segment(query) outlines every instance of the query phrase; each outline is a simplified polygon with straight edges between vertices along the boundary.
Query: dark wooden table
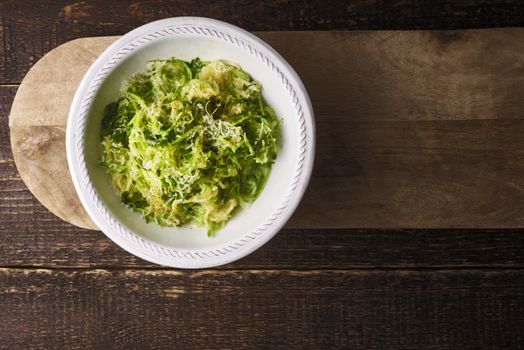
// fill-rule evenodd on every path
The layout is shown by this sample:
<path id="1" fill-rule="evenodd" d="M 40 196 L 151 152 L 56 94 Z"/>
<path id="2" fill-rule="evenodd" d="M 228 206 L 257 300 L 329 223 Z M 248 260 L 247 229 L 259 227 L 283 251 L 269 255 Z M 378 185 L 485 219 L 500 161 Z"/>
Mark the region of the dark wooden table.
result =
<path id="1" fill-rule="evenodd" d="M 67 349 L 71 348 L 122 349 L 203 349 L 207 348 L 306 349 L 362 348 L 371 349 L 524 349 L 524 230 L 284 230 L 265 246 L 247 258 L 220 268 L 201 271 L 182 271 L 161 268 L 138 259 L 117 247 L 100 232 L 79 229 L 60 220 L 46 210 L 28 191 L 17 173 L 9 143 L 8 114 L 18 85 L 33 63 L 54 47 L 78 37 L 122 34 L 146 22 L 170 16 L 194 15 L 218 18 L 251 30 L 422 29 L 488 28 L 524 25 L 524 5 L 519 1 L 437 1 L 430 5 L 414 1 L 275 1 L 270 3 L 241 0 L 227 1 L 82 1 L 1 1 L 0 10 L 0 349 Z"/>

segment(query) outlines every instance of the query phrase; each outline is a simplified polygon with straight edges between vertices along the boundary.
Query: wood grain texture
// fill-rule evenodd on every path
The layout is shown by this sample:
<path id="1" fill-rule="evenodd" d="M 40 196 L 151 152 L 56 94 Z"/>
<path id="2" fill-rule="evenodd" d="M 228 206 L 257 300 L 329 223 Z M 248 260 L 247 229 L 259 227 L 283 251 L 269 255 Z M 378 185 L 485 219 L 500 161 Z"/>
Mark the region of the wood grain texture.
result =
<path id="1" fill-rule="evenodd" d="M 515 228 L 524 226 L 523 156 L 524 102 L 520 92 L 524 90 L 524 46 L 524 29 L 493 29 L 461 31 L 361 32 L 265 32 L 257 33 L 286 57 L 302 76 L 315 107 L 318 135 L 315 171 L 308 193 L 287 227 L 301 228 Z M 26 76 L 13 103 L 10 120 L 13 150 L 21 176 L 35 196 L 56 215 L 80 227 L 95 228 L 80 205 L 68 174 L 63 139 L 69 105 L 78 82 L 91 63 L 104 48 L 114 41 L 115 37 L 79 39 L 58 47 L 43 58 Z"/>
<path id="2" fill-rule="evenodd" d="M 524 236 L 521 230 L 426 230 L 297 230 L 285 229 L 264 246 L 249 256 L 231 264 L 225 265 L 221 269 L 239 268 L 244 269 L 343 269 L 354 268 L 365 269 L 388 268 L 402 269 L 421 268 L 524 268 Z M 32 215 L 22 215 L 13 213 L 18 208 L 12 208 L 9 217 L 4 210 L 1 216 L 10 218 L 0 222 L 1 239 L 0 244 L 0 266 L 11 267 L 94 268 L 145 268 L 150 269 L 159 267 L 135 257 L 120 248 L 108 239 L 103 233 L 80 229 L 56 219 L 42 208 L 42 212 L 34 209 Z"/>
<path id="3" fill-rule="evenodd" d="M 157 19 L 176 16 L 202 16 L 220 19 L 253 31 L 287 30 L 416 29 L 486 28 L 491 27 L 520 26 L 524 24 L 524 5 L 519 1 L 483 1 L 469 0 L 455 1 L 443 0 L 428 2 L 366 0 L 342 1 L 297 1 L 253 2 L 248 0 L 220 1 L 209 2 L 205 0 L 149 1 L 110 1 L 95 0 L 77 2 L 62 0 L 45 1 L 5 0 L 0 3 L 0 82 L 19 82 L 32 64 L 53 48 L 75 38 L 93 36 L 120 35 L 138 26 Z"/>
<path id="4" fill-rule="evenodd" d="M 341 122 L 354 121 L 390 121 L 516 119 L 522 118 L 524 103 L 519 92 L 524 89 L 524 59 L 520 53 L 524 51 L 524 28 L 507 28 L 486 30 L 408 31 L 309 32 L 291 33 L 260 33 L 261 37 L 285 57 L 298 72 L 310 94 L 315 112 Z"/>
<path id="5" fill-rule="evenodd" d="M 10 136 L 8 124 L 8 120 L 9 112 L 17 90 L 18 85 L 9 85 L 7 86 L 0 86 L 0 161 L 2 165 L 4 161 L 5 162 L 13 161 L 13 157 L 11 148 L 10 143 Z"/>
<path id="6" fill-rule="evenodd" d="M 118 248 L 99 232 L 79 229 L 56 218 L 33 197 L 18 175 L 9 143 L 8 112 L 18 86 L 1 86 L 0 91 L 0 265 L 25 267 L 0 269 L 0 349 L 151 349 L 194 348 L 241 349 L 344 348 L 361 349 L 523 349 L 524 281 L 523 230 L 284 230 L 258 252 L 220 271 L 182 272 L 158 270 Z M 0 1 L 0 84 L 19 82 L 33 64 L 48 51 L 66 41 L 83 36 L 121 34 L 147 21 L 174 15 L 190 14 L 217 17 L 254 30 L 460 28 L 523 25 L 524 11 L 521 1 L 438 1 L 434 2 L 392 1 L 284 1 L 259 3 L 236 0 L 230 2 L 182 1 L 87 1 L 79 2 Z M 500 205 L 506 196 L 514 201 L 521 191 L 519 185 L 511 192 L 513 163 L 521 156 L 512 149 L 517 132 L 512 133 L 512 123 L 518 122 L 519 99 L 481 101 L 471 96 L 478 105 L 444 105 L 446 109 L 469 120 L 465 130 L 487 133 L 487 144 L 483 144 L 484 134 L 475 139 L 461 132 L 461 123 L 435 122 L 448 116 L 433 109 L 431 114 L 410 115 L 405 125 L 389 119 L 392 132 L 377 131 L 357 118 L 350 123 L 357 128 L 352 135 L 357 137 L 352 149 L 354 166 L 339 162 L 333 172 L 340 175 L 351 169 L 361 176 L 358 159 L 371 156 L 374 164 L 386 164 L 385 173 L 391 175 L 401 167 L 391 163 L 403 154 L 412 155 L 406 171 L 438 170 L 430 178 L 445 179 L 459 188 L 470 181 L 455 183 L 452 174 L 464 174 L 466 167 L 488 171 L 492 179 L 472 173 L 480 185 L 487 186 Z M 411 133 L 398 135 L 395 142 L 407 136 L 407 145 L 388 159 L 388 142 L 373 137 L 393 135 L 399 126 Z M 429 193 L 430 202 L 453 203 L 454 189 L 442 188 L 443 197 Z M 320 99 L 313 88 L 313 99 L 335 118 L 337 112 L 329 99 Z M 436 129 L 422 150 L 412 145 L 415 139 L 428 137 L 429 129 Z M 400 111 L 404 107 L 383 93 L 387 105 Z M 451 82 L 454 73 L 431 66 Z M 336 147 L 324 132 L 325 152 Z M 372 189 L 380 181 L 381 169 L 367 185 Z M 502 114 L 489 106 L 509 104 Z M 492 119 L 497 119 L 495 135 L 489 137 Z M 518 79 L 516 85 L 500 82 L 507 89 L 521 88 Z M 422 102 L 426 98 L 415 90 L 414 100 Z M 350 102 L 362 112 L 359 99 Z M 36 266 L 50 266 L 52 270 L 32 269 Z M 468 78 L 483 77 L 471 70 Z M 337 181 L 335 176 L 324 181 L 329 185 Z M 93 270 L 89 268 L 106 266 L 110 270 Z M 486 80 L 479 79 L 480 86 L 487 88 Z M 433 101 L 442 109 L 444 100 Z M 417 119 L 423 119 L 420 135 Z M 521 68 L 509 65 L 511 73 Z M 426 205 L 426 198 L 422 197 L 419 205 Z M 310 80 L 306 70 L 300 74 Z M 127 267 L 141 270 L 118 270 Z M 445 165 L 451 161 L 453 171 Z M 473 201 L 465 203 L 483 206 Z"/>
<path id="7" fill-rule="evenodd" d="M 422 228 L 469 227 L 476 228 L 499 228 L 522 227 L 524 222 L 524 198 L 522 173 L 524 169 L 524 142 L 521 136 L 524 129 L 524 121 L 450 121 L 396 122 L 330 122 L 319 118 L 317 122 L 317 151 L 315 168 L 309 189 L 290 223 L 289 227 Z"/>
<path id="8" fill-rule="evenodd" d="M 18 90 L 11 109 L 9 121 L 12 149 L 19 173 L 29 189 L 49 210 L 62 219 L 83 228 L 97 229 L 83 208 L 76 194 L 67 164 L 65 144 L 65 132 L 70 105 L 79 82 L 91 64 L 113 40 L 73 40 L 48 53 L 28 72 Z"/>
<path id="9" fill-rule="evenodd" d="M 212 272 L 140 271 L 69 271 L 2 269 L 0 273 L 0 322 L 6 326 L 0 328 L 1 349 L 43 349 L 56 348 L 79 349 L 203 349 L 212 344 L 214 349 L 332 349 L 352 348 L 381 349 L 487 349 L 496 348 L 521 349 L 524 341 L 524 273 L 520 271 L 440 271 L 436 272 L 336 271 L 259 271 L 255 270 Z"/>

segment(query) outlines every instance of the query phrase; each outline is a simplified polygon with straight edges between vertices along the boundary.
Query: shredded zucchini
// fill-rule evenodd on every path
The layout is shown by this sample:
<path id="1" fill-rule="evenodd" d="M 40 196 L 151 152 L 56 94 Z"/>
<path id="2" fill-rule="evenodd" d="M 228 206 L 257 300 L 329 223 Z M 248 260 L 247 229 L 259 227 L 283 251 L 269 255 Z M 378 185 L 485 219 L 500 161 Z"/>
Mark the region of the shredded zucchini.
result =
<path id="1" fill-rule="evenodd" d="M 142 213 L 148 222 L 153 221 L 163 226 L 179 226 L 191 223 L 207 227 L 208 236 L 213 236 L 243 204 L 253 202 L 263 190 L 278 151 L 280 120 L 261 94 L 261 84 L 235 64 L 221 60 L 204 62 L 197 58 L 189 62 L 173 58 L 152 61 L 148 70 L 135 75 L 124 84 L 121 99 L 106 106 L 102 123 L 102 141 L 103 151 L 100 162 L 111 175 L 114 186 L 127 206 Z"/>

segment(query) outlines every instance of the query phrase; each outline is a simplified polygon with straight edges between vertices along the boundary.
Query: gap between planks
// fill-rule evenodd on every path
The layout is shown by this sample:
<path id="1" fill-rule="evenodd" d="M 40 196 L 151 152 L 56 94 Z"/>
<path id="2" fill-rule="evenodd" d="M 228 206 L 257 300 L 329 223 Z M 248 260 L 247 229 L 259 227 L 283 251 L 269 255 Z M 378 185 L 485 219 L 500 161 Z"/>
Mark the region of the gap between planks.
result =
<path id="1" fill-rule="evenodd" d="M 524 271 L 524 266 L 495 266 L 483 265 L 461 266 L 432 266 L 410 267 L 401 266 L 379 267 L 348 266 L 341 268 L 285 268 L 281 269 L 269 268 L 244 268 L 238 267 L 230 268 L 226 267 L 222 268 L 196 269 L 179 269 L 160 266 L 128 267 L 103 265 L 70 267 L 64 266 L 32 265 L 5 265 L 0 267 L 0 272 L 19 272 L 23 271 L 47 273 L 72 272 L 91 272 L 95 273 L 126 272 L 169 274 L 189 275 L 206 273 L 220 275 L 234 273 L 268 274 L 281 273 L 312 275 L 324 273 L 363 274 L 386 273 L 421 273 L 472 272 L 482 272 L 487 273 L 491 272 L 514 271 Z"/>

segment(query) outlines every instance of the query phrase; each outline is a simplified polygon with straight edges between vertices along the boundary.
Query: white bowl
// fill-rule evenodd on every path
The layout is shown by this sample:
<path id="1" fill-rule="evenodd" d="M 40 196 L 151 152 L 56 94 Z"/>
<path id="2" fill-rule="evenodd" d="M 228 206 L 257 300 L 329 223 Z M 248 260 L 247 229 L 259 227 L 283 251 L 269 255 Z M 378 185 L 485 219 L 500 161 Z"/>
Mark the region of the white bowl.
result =
<path id="1" fill-rule="evenodd" d="M 77 89 L 69 114 L 66 139 L 67 154 L 70 171 L 78 195 L 87 212 L 99 228 L 112 240 L 126 250 L 146 260 L 163 265 L 182 268 L 204 268 L 229 263 L 251 253 L 273 237 L 284 225 L 296 208 L 306 188 L 311 174 L 314 157 L 314 119 L 310 100 L 301 81 L 295 72 L 283 58 L 267 44 L 255 36 L 235 26 L 216 20 L 194 17 L 178 17 L 153 22 L 138 28 L 126 34 L 105 50 L 89 69 Z M 264 97 L 282 119 L 282 145 L 264 190 L 254 203 L 237 214 L 212 238 L 208 238 L 205 229 L 195 227 L 167 228 L 145 222 L 141 215 L 128 209 L 122 202 L 112 186 L 110 177 L 97 162 L 101 154 L 100 137 L 100 127 L 104 106 L 118 98 L 123 82 L 136 72 L 145 69 L 149 60 L 174 56 L 187 60 L 198 57 L 204 60 L 224 59 L 238 63 L 257 80 L 262 83 Z"/>

